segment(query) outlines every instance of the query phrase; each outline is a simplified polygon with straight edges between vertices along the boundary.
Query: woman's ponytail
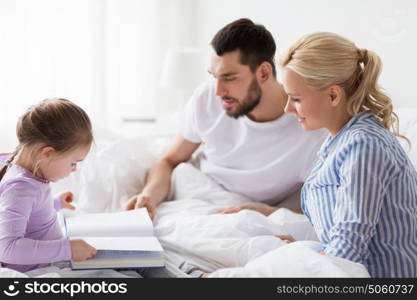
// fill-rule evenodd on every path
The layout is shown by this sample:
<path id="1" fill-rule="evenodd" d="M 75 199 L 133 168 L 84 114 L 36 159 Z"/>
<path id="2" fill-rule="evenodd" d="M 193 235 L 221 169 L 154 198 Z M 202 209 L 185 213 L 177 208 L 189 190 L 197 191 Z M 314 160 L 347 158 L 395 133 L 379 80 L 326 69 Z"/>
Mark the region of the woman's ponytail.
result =
<path id="1" fill-rule="evenodd" d="M 370 110 L 380 121 L 383 126 L 389 130 L 396 136 L 403 138 L 410 144 L 410 141 L 404 136 L 399 133 L 399 121 L 398 117 L 394 112 L 391 100 L 378 85 L 378 80 L 382 67 L 382 62 L 379 56 L 375 52 L 365 49 L 358 49 L 358 65 L 359 71 L 357 77 L 358 83 L 354 92 L 350 97 L 348 103 L 348 112 L 353 116 L 365 110 Z"/>

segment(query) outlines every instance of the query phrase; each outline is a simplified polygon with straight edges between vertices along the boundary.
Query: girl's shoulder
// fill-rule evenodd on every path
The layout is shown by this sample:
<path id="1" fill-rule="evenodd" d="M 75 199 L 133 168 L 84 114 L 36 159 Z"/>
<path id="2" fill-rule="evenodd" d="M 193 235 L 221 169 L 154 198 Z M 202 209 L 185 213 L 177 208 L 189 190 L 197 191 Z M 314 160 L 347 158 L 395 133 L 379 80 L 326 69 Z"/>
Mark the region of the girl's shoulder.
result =
<path id="1" fill-rule="evenodd" d="M 24 169 L 14 164 L 10 164 L 7 171 L 2 179 L 0 183 L 0 192 L 7 190 L 18 190 L 23 191 L 27 190 L 28 194 L 32 191 L 38 192 L 40 189 L 40 183 L 36 179 L 31 177 Z M 7 159 L 6 162 L 7 164 Z"/>
<path id="2" fill-rule="evenodd" d="M 8 207 L 10 204 L 13 208 L 16 205 L 31 207 L 34 203 L 38 203 L 41 198 L 43 194 L 39 186 L 34 182 L 25 178 L 12 178 L 4 181 L 2 180 L 0 184 L 0 200 L 2 203 L 2 207 Z"/>
<path id="3" fill-rule="evenodd" d="M 43 194 L 40 188 L 36 183 L 29 179 L 21 177 L 17 177 L 15 178 L 8 178 L 0 183 L 0 196 L 1 210 L 4 211 L 10 210 L 28 213 L 32 212 L 36 208 L 37 208 L 44 198 Z"/>

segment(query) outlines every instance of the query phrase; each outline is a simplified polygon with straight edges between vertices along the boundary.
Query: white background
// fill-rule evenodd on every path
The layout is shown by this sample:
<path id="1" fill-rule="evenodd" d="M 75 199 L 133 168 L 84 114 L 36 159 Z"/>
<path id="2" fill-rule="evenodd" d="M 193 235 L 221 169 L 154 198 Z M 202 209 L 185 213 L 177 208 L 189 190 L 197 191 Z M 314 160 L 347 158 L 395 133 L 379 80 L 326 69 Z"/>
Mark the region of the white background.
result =
<path id="1" fill-rule="evenodd" d="M 313 0 L 295 0 L 289 1 L 271 0 L 58 0 L 0 0 L 0 152 L 12 151 L 15 144 L 14 129 L 17 118 L 28 106 L 48 97 L 65 97 L 77 103 L 86 109 L 96 124 L 122 134 L 139 134 L 164 130 L 164 122 L 149 123 L 144 131 L 140 124 L 123 122 L 123 118 L 159 118 L 161 112 L 170 113 L 177 99 L 174 91 L 161 88 L 160 77 L 166 51 L 175 48 L 192 47 L 202 49 L 206 54 L 202 59 L 205 63 L 209 54 L 211 37 L 224 25 L 240 17 L 247 17 L 266 26 L 274 36 L 278 47 L 277 56 L 302 35 L 316 31 L 332 31 L 343 35 L 354 41 L 358 47 L 372 49 L 381 56 L 384 66 L 380 82 L 391 97 L 396 107 L 416 107 L 414 88 L 417 77 L 417 2 L 412 0 Z M 182 74 L 180 70 L 177 76 L 207 76 L 204 68 L 194 74 Z"/>

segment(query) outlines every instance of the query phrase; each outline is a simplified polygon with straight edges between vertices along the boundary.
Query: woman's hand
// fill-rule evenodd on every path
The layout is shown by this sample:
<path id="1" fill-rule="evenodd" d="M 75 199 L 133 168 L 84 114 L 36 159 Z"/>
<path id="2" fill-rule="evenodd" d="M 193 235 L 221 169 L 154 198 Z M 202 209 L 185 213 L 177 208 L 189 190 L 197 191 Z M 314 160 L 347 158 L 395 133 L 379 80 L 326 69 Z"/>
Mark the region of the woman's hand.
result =
<path id="1" fill-rule="evenodd" d="M 274 235 L 279 238 L 286 243 L 291 243 L 297 241 L 290 235 Z"/>
<path id="2" fill-rule="evenodd" d="M 231 207 L 219 210 L 218 213 L 225 214 L 236 213 L 242 210 L 247 209 L 257 211 L 266 216 L 270 215 L 278 209 L 278 207 L 274 207 L 266 204 L 260 203 L 251 203 L 249 204 L 245 204 Z"/>
<path id="3" fill-rule="evenodd" d="M 74 196 L 72 192 L 68 191 L 62 193 L 57 197 L 59 197 L 60 203 L 62 208 L 65 208 L 73 210 L 76 208 L 74 206 L 70 204 L 74 200 Z"/>

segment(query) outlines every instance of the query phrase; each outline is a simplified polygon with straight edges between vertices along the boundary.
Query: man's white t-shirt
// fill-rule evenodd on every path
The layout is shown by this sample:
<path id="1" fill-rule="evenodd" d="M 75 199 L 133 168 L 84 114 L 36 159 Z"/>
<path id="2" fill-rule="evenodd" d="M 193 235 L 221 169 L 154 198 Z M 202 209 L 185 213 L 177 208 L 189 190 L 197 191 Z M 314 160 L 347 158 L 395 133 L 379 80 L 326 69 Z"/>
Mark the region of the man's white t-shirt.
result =
<path id="1" fill-rule="evenodd" d="M 236 119 L 228 116 L 222 104 L 221 98 L 215 95 L 215 80 L 209 80 L 196 89 L 186 106 L 180 122 L 180 133 L 185 139 L 195 143 L 202 143 L 202 151 L 198 157 L 198 165 L 201 171 L 209 176 L 227 190 L 241 194 L 255 201 L 261 201 L 269 203 L 276 203 L 300 188 L 315 163 L 318 151 L 327 134 L 325 130 L 304 131 L 294 115 L 285 114 L 275 120 L 268 122 L 255 122 L 245 116 Z"/>

